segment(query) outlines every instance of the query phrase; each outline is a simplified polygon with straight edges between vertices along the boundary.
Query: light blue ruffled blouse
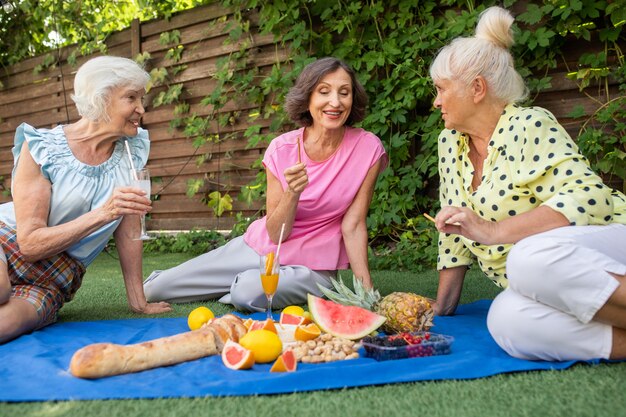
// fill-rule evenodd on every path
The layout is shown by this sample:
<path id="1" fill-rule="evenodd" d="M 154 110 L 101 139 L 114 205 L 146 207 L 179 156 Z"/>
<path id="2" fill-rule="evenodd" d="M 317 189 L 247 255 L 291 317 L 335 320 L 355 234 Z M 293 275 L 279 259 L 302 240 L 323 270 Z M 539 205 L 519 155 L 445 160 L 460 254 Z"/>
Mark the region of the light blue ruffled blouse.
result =
<path id="1" fill-rule="evenodd" d="M 88 165 L 78 160 L 71 151 L 61 125 L 51 129 L 37 129 L 23 122 L 16 130 L 13 151 L 14 161 L 13 176 L 18 162 L 24 140 L 26 140 L 32 157 L 41 168 L 41 173 L 52 185 L 48 226 L 54 226 L 71 221 L 103 205 L 111 195 L 114 188 L 130 184 L 130 171 L 131 167 L 125 146 L 125 140 L 129 143 L 134 166 L 138 168 L 144 167 L 147 161 L 150 147 L 148 131 L 140 128 L 136 136 L 122 138 L 116 142 L 113 154 L 108 160 L 97 166 Z M 104 248 L 121 221 L 119 219 L 105 225 L 68 248 L 66 252 L 75 259 L 81 261 L 85 266 L 89 265 Z M 0 221 L 16 229 L 15 212 L 13 202 L 0 204 Z"/>

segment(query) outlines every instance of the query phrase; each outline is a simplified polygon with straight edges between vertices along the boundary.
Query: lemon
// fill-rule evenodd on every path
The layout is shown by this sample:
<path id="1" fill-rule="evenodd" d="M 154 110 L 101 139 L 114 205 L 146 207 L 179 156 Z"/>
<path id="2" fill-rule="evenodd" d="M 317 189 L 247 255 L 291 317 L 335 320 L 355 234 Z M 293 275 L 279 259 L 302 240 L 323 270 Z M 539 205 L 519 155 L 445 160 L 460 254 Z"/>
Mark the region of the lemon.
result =
<path id="1" fill-rule="evenodd" d="M 188 317 L 188 325 L 191 330 L 197 330 L 210 320 L 214 318 L 214 314 L 208 307 L 201 306 L 191 311 Z"/>
<path id="2" fill-rule="evenodd" d="M 282 342 L 276 333 L 268 330 L 252 330 L 247 333 L 239 340 L 239 344 L 245 348 L 253 352 L 256 363 L 268 363 L 277 359 L 282 352 Z"/>
<path id="3" fill-rule="evenodd" d="M 298 316 L 303 316 L 305 312 L 303 308 L 299 306 L 295 305 L 290 305 L 292 306 L 285 307 L 282 311 L 282 313 Z"/>

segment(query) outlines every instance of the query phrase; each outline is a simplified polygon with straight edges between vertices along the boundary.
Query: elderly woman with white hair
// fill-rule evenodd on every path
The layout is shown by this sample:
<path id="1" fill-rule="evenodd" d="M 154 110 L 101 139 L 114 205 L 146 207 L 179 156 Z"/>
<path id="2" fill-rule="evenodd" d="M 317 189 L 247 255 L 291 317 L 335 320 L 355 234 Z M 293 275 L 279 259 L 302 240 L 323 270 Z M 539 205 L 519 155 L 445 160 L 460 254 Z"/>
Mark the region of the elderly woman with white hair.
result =
<path id="1" fill-rule="evenodd" d="M 439 234 L 439 285 L 435 310 L 440 315 L 453 314 L 458 304 L 467 267 L 475 260 L 489 279 L 505 290 L 494 299 L 488 315 L 488 328 L 497 343 L 512 356 L 528 359 L 559 360 L 582 360 L 596 358 L 626 359 L 626 197 L 606 186 L 553 115 L 545 109 L 517 105 L 527 96 L 524 82 L 515 68 L 509 48 L 513 42 L 511 27 L 514 19 L 506 9 L 491 7 L 481 14 L 474 37 L 458 38 L 441 50 L 430 68 L 437 94 L 434 104 L 440 110 L 446 127 L 439 137 L 440 210 L 435 219 Z"/>
<path id="2" fill-rule="evenodd" d="M 122 57 L 102 56 L 90 60 L 80 67 L 75 77 L 73 99 L 81 116 L 77 122 L 48 129 L 37 129 L 27 124 L 20 125 L 16 131 L 13 151 L 12 202 L 0 205 L 0 344 L 55 322 L 60 308 L 72 298 L 81 285 L 85 269 L 104 248 L 111 236 L 115 237 L 130 307 L 133 311 L 148 314 L 170 311 L 168 303 L 147 303 L 142 286 L 142 242 L 132 238 L 139 235 L 139 216 L 151 210 L 150 199 L 141 189 L 129 186 L 131 163 L 125 149 L 128 143 L 134 167 L 144 167 L 149 151 L 148 133 L 138 126 L 144 111 L 142 100 L 150 76 L 134 61 Z"/>

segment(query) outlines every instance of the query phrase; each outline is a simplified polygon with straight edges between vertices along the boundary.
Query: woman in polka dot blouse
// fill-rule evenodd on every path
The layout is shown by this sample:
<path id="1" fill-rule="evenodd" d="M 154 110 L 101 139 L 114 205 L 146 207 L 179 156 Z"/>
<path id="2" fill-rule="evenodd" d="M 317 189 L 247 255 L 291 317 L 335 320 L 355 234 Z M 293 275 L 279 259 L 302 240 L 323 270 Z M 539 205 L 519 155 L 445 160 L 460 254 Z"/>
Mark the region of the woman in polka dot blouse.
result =
<path id="1" fill-rule="evenodd" d="M 511 28 L 513 17 L 504 8 L 492 7 L 482 13 L 474 37 L 457 39 L 441 50 L 430 68 L 437 93 L 434 105 L 441 110 L 446 129 L 439 136 L 439 162 L 441 211 L 436 215 L 436 226 L 440 233 L 438 265 L 440 279 L 435 310 L 440 315 L 453 314 L 458 304 L 467 267 L 475 260 L 488 277 L 497 285 L 505 289 L 493 302 L 488 315 L 488 327 L 496 342 L 512 356 L 530 359 L 560 360 L 602 358 L 626 358 L 626 197 L 603 184 L 567 133 L 550 112 L 538 107 L 524 108 L 515 104 L 525 99 L 527 90 L 521 77 L 514 68 L 513 59 L 508 49 L 513 43 Z"/>

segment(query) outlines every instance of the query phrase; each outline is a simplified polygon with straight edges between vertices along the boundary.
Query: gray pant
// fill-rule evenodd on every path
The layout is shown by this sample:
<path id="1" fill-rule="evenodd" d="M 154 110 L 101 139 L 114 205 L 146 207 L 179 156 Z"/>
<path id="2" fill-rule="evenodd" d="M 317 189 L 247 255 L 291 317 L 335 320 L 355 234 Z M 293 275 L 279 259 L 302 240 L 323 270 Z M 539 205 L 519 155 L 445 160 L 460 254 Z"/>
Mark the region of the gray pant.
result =
<path id="1" fill-rule="evenodd" d="M 219 302 L 234 305 L 238 310 L 257 311 L 266 311 L 267 301 L 260 280 L 259 255 L 243 241 L 241 235 L 222 246 L 170 269 L 153 271 L 144 282 L 144 291 L 149 302 L 162 301 L 177 303 L 197 301 L 219 298 Z M 272 307 L 278 309 L 288 305 L 305 303 L 308 293 L 321 297 L 317 283 L 327 287 L 331 287 L 330 279 L 335 276 L 336 271 L 314 271 L 304 266 L 294 265 L 281 266 L 277 291 L 273 299 Z"/>

